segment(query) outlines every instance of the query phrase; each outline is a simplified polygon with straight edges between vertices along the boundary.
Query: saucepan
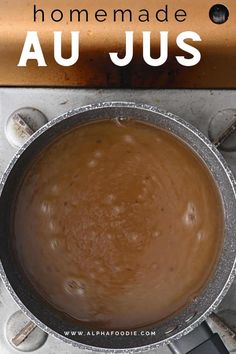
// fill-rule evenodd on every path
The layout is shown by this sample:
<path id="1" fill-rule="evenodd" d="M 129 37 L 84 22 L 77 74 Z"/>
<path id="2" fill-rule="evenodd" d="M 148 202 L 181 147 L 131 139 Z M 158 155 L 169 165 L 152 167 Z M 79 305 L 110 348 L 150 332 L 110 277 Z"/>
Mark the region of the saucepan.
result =
<path id="1" fill-rule="evenodd" d="M 104 352 L 141 352 L 154 349 L 160 346 L 172 343 L 196 328 L 210 315 L 224 297 L 232 282 L 235 274 L 236 240 L 235 234 L 236 230 L 236 198 L 235 181 L 232 174 L 218 150 L 206 137 L 195 128 L 183 120 L 172 114 L 149 105 L 123 102 L 106 102 L 76 109 L 56 118 L 49 122 L 32 135 L 17 153 L 9 165 L 2 178 L 0 186 L 0 257 L 1 261 L 0 270 L 1 276 L 8 290 L 22 311 L 27 315 L 30 320 L 43 330 L 53 336 L 82 349 Z M 198 296 L 194 298 L 190 304 L 178 313 L 154 325 L 136 329 L 136 331 L 113 332 L 109 334 L 100 333 L 88 335 L 81 324 L 73 323 L 59 314 L 52 308 L 45 304 L 43 300 L 29 284 L 21 272 L 13 255 L 12 236 L 13 238 L 12 210 L 16 197 L 19 182 L 27 169 L 40 151 L 59 135 L 81 124 L 98 120 L 115 119 L 133 119 L 153 124 L 170 132 L 184 141 L 205 163 L 214 179 L 221 198 L 224 214 L 224 240 L 215 271 L 208 283 Z M 216 341 L 213 353 L 227 353 L 221 343 Z M 200 352 L 209 354 L 211 350 Z"/>

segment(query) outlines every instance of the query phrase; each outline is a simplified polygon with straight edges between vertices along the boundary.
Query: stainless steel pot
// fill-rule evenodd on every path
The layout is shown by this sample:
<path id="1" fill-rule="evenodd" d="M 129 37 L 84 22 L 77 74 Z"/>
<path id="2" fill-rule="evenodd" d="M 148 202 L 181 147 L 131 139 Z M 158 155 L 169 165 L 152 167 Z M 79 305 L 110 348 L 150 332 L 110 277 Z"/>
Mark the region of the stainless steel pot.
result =
<path id="1" fill-rule="evenodd" d="M 0 186 L 0 255 L 1 261 L 0 270 L 1 276 L 8 290 L 23 312 L 39 327 L 50 334 L 77 347 L 104 352 L 108 351 L 127 352 L 138 352 L 153 349 L 179 338 L 188 333 L 206 319 L 217 306 L 224 296 L 232 283 L 235 273 L 236 239 L 235 235 L 236 229 L 236 198 L 235 181 L 223 158 L 215 147 L 209 140 L 196 129 L 176 116 L 161 110 L 155 107 L 141 104 L 121 102 L 111 102 L 92 105 L 76 109 L 52 120 L 36 132 L 17 153 L 8 167 L 2 178 Z M 193 149 L 208 167 L 218 187 L 224 210 L 225 234 L 223 246 L 216 270 L 211 279 L 199 296 L 194 299 L 183 311 L 154 326 L 143 329 L 137 329 L 137 334 L 127 336 L 120 335 L 74 335 L 74 332 L 88 330 L 81 326 L 61 317 L 55 310 L 45 303 L 29 284 L 21 273 L 12 255 L 12 209 L 21 179 L 31 162 L 40 151 L 45 146 L 62 133 L 80 124 L 97 120 L 116 119 L 127 119 L 125 118 L 140 120 L 154 124 L 169 131 L 180 138 Z M 155 335 L 140 335 L 143 330 L 155 333 Z"/>

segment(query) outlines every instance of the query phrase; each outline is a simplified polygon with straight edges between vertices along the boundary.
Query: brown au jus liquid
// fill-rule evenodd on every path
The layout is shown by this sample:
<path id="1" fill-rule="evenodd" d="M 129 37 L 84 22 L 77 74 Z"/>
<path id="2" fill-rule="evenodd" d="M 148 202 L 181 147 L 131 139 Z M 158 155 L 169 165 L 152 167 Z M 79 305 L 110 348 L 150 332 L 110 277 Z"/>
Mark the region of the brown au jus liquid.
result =
<path id="1" fill-rule="evenodd" d="M 206 167 L 190 148 L 170 133 L 147 124 L 131 120 L 120 125 L 113 120 L 87 124 L 72 130 L 59 138 L 43 151 L 26 174 L 20 189 L 15 209 L 15 247 L 20 263 L 33 286 L 50 304 L 62 312 L 93 327 L 110 328 L 134 328 L 158 322 L 186 306 L 203 288 L 213 271 L 221 247 L 223 236 L 223 214 L 220 198 L 212 177 Z"/>

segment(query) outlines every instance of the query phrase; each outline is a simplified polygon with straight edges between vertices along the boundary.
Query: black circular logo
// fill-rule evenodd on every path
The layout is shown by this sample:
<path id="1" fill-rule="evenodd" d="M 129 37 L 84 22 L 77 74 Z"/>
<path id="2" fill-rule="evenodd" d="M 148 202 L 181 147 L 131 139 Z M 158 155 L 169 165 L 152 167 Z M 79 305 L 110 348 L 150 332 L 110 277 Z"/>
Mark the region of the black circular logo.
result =
<path id="1" fill-rule="evenodd" d="M 227 7 L 225 5 L 221 4 L 217 4 L 213 6 L 212 6 L 209 12 L 209 15 L 212 22 L 216 24 L 222 24 L 226 22 L 228 20 L 229 16 L 229 11 Z"/>

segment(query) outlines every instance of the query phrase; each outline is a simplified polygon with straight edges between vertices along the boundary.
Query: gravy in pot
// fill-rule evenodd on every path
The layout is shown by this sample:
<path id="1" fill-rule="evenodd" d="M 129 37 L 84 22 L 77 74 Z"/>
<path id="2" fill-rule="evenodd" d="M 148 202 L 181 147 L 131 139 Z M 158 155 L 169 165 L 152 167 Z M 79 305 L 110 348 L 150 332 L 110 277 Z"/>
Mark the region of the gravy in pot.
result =
<path id="1" fill-rule="evenodd" d="M 21 184 L 16 202 L 14 218 L 14 243 L 18 259 L 28 279 L 45 300 L 58 310 L 94 328 L 135 328 L 158 322 L 180 310 L 193 300 L 206 284 L 214 269 L 221 248 L 223 237 L 223 213 L 220 197 L 213 179 L 206 166 L 187 145 L 170 133 L 151 125 L 133 120 L 119 122 L 111 120 L 91 123 L 73 129 L 60 137 L 43 150 L 27 172 Z"/>

